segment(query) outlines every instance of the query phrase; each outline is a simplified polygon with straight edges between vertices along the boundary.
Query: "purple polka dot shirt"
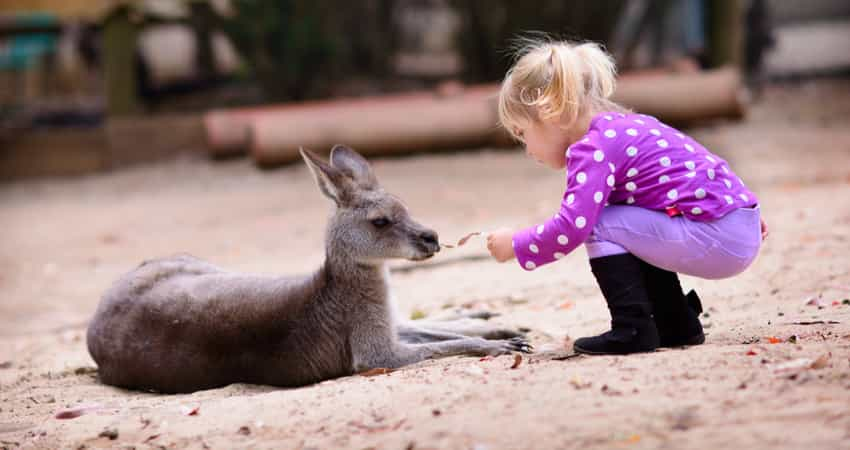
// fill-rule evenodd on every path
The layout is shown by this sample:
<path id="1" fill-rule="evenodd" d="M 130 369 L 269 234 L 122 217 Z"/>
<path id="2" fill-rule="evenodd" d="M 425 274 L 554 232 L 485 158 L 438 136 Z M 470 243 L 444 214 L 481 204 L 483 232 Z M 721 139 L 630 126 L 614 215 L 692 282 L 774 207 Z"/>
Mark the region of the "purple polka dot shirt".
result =
<path id="1" fill-rule="evenodd" d="M 732 171 L 726 161 L 711 153 L 690 137 L 650 116 L 639 114 L 624 114 L 607 112 L 596 115 L 591 121 L 588 133 L 566 150 L 567 173 L 566 186 L 560 209 L 556 215 L 543 223 L 515 233 L 513 237 L 513 247 L 519 264 L 526 270 L 531 270 L 561 258 L 583 243 L 589 236 L 605 204 L 629 205 L 660 211 L 675 207 L 686 219 L 706 222 L 715 220 L 736 209 L 757 204 L 757 198 Z"/>

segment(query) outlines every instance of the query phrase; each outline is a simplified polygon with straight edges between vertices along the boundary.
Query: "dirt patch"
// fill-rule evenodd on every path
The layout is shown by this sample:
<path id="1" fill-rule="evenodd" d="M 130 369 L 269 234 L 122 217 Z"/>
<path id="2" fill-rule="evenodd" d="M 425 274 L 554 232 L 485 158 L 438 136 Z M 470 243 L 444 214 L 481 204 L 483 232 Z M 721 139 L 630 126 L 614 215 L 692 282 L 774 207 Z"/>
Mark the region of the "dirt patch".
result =
<path id="1" fill-rule="evenodd" d="M 307 272 L 321 262 L 323 231 L 329 207 L 301 165 L 268 172 L 255 169 L 248 161 L 212 162 L 194 158 L 85 178 L 19 182 L 0 186 L 0 293 L 0 448 L 154 447 L 183 448 L 658 448 L 850 448 L 850 304 L 850 263 L 850 81 L 827 81 L 769 88 L 746 122 L 716 124 L 691 131 L 727 159 L 759 197 L 772 234 L 755 265 L 743 275 L 719 282 L 685 278 L 686 287 L 698 288 L 706 309 L 707 343 L 699 347 L 623 357 L 563 358 L 571 339 L 606 329 L 609 317 L 581 250 L 532 274 L 487 260 L 482 238 L 474 236 L 463 248 L 445 249 L 428 265 L 400 264 L 392 280 L 402 315 L 432 316 L 448 306 L 501 312 L 493 321 L 533 330 L 528 334 L 539 351 L 514 368 L 515 358 L 451 358 L 428 362 L 383 375 L 338 379 L 299 389 L 238 385 L 186 395 L 167 396 L 118 390 L 99 384 L 85 345 L 85 328 L 102 293 L 112 280 L 145 258 L 185 251 L 234 270 L 287 273 Z M 531 224 L 551 213 L 560 203 L 563 175 L 538 168 L 518 151 L 479 151 L 374 161 L 375 169 L 386 188 L 404 199 L 418 220 L 438 230 L 447 243 L 470 232 L 505 225 Z M 56 413 L 69 408 L 84 408 L 79 418 L 57 419 Z"/>

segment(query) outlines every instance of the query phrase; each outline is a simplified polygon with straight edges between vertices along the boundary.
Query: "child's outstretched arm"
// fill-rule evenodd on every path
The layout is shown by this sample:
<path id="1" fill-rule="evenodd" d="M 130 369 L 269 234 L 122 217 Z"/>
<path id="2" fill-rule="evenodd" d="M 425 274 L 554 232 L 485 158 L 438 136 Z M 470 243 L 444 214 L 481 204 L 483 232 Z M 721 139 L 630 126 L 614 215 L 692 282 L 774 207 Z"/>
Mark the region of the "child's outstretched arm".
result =
<path id="1" fill-rule="evenodd" d="M 615 167 L 605 154 L 601 146 L 593 144 L 599 136 L 591 136 L 586 142 L 579 142 L 571 146 L 568 153 L 568 164 L 567 185 L 558 214 L 543 223 L 526 229 L 513 232 L 507 229 L 496 230 L 488 235 L 488 248 L 495 259 L 501 262 L 509 260 L 516 256 L 521 267 L 528 271 L 561 258 L 583 243 L 589 236 L 615 183 Z"/>

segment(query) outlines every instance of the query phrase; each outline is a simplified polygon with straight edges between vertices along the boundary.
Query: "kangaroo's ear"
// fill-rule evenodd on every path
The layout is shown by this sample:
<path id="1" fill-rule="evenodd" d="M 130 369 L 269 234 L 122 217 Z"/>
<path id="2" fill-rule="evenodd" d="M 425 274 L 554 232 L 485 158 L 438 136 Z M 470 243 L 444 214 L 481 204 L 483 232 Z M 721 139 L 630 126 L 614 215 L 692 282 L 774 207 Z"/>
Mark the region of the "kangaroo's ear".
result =
<path id="1" fill-rule="evenodd" d="M 348 182 L 345 178 L 344 174 L 324 161 L 316 154 L 304 148 L 299 149 L 301 155 L 311 172 L 318 186 L 325 196 L 333 200 L 340 207 L 344 198 L 345 191 Z"/>
<path id="2" fill-rule="evenodd" d="M 353 149 L 343 145 L 336 145 L 331 149 L 330 159 L 331 165 L 352 179 L 359 188 L 367 190 L 373 189 L 378 186 L 378 182 L 367 160 Z"/>

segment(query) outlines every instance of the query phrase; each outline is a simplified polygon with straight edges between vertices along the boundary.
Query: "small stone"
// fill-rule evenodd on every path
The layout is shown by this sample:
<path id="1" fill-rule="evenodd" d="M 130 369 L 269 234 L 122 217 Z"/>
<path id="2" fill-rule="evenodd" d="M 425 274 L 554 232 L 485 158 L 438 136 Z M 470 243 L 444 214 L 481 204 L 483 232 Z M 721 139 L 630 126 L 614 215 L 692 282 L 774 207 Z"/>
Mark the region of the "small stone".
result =
<path id="1" fill-rule="evenodd" d="M 119 434 L 117 430 L 118 429 L 111 428 L 113 429 L 108 428 L 104 430 L 97 436 L 101 437 L 105 437 L 111 440 L 114 440 L 118 438 Z"/>
<path id="2" fill-rule="evenodd" d="M 249 427 L 247 426 L 242 426 L 238 429 L 237 433 L 242 435 L 246 435 L 246 436 L 251 434 L 251 431 Z"/>

